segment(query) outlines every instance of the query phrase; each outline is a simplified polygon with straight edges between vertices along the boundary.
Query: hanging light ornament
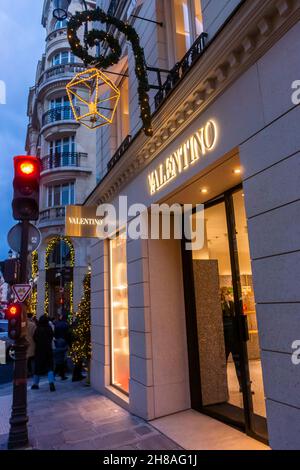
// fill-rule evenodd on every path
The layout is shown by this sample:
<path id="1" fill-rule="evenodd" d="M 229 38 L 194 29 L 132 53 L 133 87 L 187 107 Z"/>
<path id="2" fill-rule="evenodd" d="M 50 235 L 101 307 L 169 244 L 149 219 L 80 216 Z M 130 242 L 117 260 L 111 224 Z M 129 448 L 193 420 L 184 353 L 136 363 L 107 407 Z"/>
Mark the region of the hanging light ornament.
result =
<path id="1" fill-rule="evenodd" d="M 67 84 L 66 88 L 74 116 L 76 120 L 92 130 L 106 125 L 112 124 L 113 120 L 120 97 L 120 91 L 103 72 L 96 68 L 91 68 L 79 73 Z M 76 107 L 74 104 L 74 97 L 76 97 Z"/>

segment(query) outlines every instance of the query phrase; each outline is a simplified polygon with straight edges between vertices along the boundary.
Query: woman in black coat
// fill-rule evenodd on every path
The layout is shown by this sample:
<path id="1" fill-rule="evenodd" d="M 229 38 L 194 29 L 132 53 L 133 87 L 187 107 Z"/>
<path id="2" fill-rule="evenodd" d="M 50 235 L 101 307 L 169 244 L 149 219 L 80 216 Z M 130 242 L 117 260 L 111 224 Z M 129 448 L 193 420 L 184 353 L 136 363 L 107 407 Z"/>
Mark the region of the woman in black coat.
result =
<path id="1" fill-rule="evenodd" d="M 33 380 L 34 382 L 31 388 L 35 390 L 39 389 L 39 381 L 41 375 L 48 374 L 48 379 L 49 383 L 50 391 L 55 391 L 54 378 L 54 374 L 53 353 L 52 348 L 53 334 L 53 330 L 49 324 L 49 320 L 47 316 L 43 315 L 38 321 L 38 325 L 35 331 L 34 335 L 34 339 L 36 347 L 35 352 L 35 372 Z"/>

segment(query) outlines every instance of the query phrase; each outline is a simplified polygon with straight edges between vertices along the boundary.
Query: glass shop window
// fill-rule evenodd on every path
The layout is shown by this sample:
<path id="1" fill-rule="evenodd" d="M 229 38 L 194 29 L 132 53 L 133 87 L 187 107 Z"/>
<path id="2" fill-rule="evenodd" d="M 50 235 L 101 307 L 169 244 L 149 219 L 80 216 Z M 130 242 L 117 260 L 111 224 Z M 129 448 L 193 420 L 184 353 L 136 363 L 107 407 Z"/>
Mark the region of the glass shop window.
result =
<path id="1" fill-rule="evenodd" d="M 128 293 L 127 270 L 126 238 L 123 231 L 114 239 L 110 240 L 110 300 L 111 304 L 110 308 L 111 316 L 111 382 L 113 386 L 128 394 L 129 390 L 129 339 L 128 316 Z"/>

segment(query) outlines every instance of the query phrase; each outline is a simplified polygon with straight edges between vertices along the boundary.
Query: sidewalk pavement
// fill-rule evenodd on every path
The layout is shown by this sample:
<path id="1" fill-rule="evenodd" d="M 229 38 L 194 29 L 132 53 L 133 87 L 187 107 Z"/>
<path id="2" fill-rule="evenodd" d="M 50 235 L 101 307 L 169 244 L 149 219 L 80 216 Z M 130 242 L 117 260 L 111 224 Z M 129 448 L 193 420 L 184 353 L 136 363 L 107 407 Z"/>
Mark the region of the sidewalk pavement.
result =
<path id="1" fill-rule="evenodd" d="M 40 450 L 174 450 L 181 450 L 179 446 L 162 434 L 148 423 L 141 419 L 132 415 L 111 401 L 80 382 L 73 383 L 69 380 L 64 382 L 57 380 L 56 385 L 57 392 L 50 393 L 48 383 L 41 383 L 39 391 L 28 390 L 28 407 L 30 448 Z M 9 421 L 11 406 L 11 386 L 0 387 L 0 450 L 6 449 L 9 427 Z"/>

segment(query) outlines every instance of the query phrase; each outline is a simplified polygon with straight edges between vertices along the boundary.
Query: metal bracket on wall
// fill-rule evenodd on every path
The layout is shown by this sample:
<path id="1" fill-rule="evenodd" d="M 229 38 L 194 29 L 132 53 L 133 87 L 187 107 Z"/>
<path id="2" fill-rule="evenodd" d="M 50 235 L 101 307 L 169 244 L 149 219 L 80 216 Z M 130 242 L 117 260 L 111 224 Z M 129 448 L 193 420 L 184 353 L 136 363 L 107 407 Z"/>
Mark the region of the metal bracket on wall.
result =
<path id="1" fill-rule="evenodd" d="M 163 22 L 159 22 L 152 20 L 142 17 L 141 17 L 137 15 L 129 15 L 133 18 L 139 19 L 145 21 L 152 23 L 153 23 L 160 26 L 161 27 L 165 26 L 164 25 Z"/>

